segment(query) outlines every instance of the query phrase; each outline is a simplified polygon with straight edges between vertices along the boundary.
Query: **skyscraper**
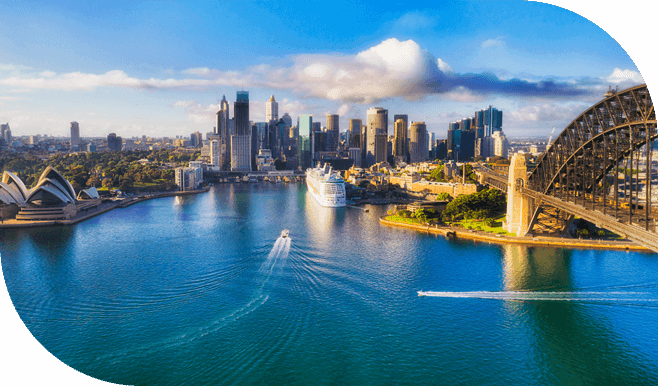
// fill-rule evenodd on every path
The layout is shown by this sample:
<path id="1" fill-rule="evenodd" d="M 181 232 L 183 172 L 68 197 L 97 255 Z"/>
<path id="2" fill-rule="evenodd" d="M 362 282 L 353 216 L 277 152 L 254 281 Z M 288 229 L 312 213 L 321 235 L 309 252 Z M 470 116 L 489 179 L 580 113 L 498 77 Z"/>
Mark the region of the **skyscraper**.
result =
<path id="1" fill-rule="evenodd" d="M 268 123 L 273 120 L 277 122 L 279 118 L 278 115 L 278 104 L 275 99 L 273 95 L 272 95 L 269 100 L 266 104 L 266 122 L 269 122 Z"/>
<path id="2" fill-rule="evenodd" d="M 251 127 L 249 117 L 249 95 L 248 91 L 238 91 L 237 93 L 236 102 L 234 102 L 235 135 L 251 135 Z"/>
<path id="3" fill-rule="evenodd" d="M 410 157 L 409 162 L 414 163 L 426 161 L 428 156 L 427 146 L 426 142 L 427 134 L 426 126 L 424 122 L 412 122 L 409 131 L 409 139 L 410 137 L 409 145 L 410 149 L 409 151 Z"/>
<path id="4" fill-rule="evenodd" d="M 234 111 L 235 135 L 231 135 L 231 171 L 252 171 L 251 158 L 252 148 L 251 127 L 249 119 L 249 96 L 248 91 L 238 91 L 236 97 L 236 102 L 234 102 Z"/>
<path id="5" fill-rule="evenodd" d="M 327 126 L 326 124 L 327 131 L 327 151 L 337 151 L 340 140 L 339 142 L 339 115 L 333 114 L 328 114 L 326 120 L 327 118 Z"/>
<path id="6" fill-rule="evenodd" d="M 313 130 L 312 132 L 313 122 L 312 115 L 305 114 L 298 117 L 298 158 L 299 166 L 304 170 L 312 166 L 313 155 L 314 156 L 312 139 L 313 137 Z"/>
<path id="7" fill-rule="evenodd" d="M 367 110 L 367 121 L 366 138 L 367 142 L 366 151 L 366 168 L 372 165 L 376 162 L 375 157 L 375 135 L 380 134 L 388 135 L 387 129 L 388 125 L 388 111 L 380 107 L 374 107 Z"/>
<path id="8" fill-rule="evenodd" d="M 216 140 L 212 140 L 211 142 L 210 140 L 210 156 L 211 164 L 214 166 L 220 166 L 221 150 L 220 141 Z"/>
<path id="9" fill-rule="evenodd" d="M 216 133 L 219 137 L 220 157 L 219 163 L 220 169 L 225 171 L 230 169 L 229 168 L 231 157 L 231 149 L 230 145 L 231 131 L 229 127 L 231 122 L 229 118 L 229 104 L 224 94 L 219 105 L 219 109 L 216 115 Z"/>
<path id="10" fill-rule="evenodd" d="M 79 126 L 78 122 L 73 121 L 75 122 L 71 122 L 70 131 L 70 140 L 71 150 L 73 151 L 77 151 L 80 143 L 80 139 Z"/>
<path id="11" fill-rule="evenodd" d="M 397 164 L 401 162 L 406 162 L 407 146 L 407 128 L 405 120 L 401 118 L 395 119 L 394 128 L 394 145 L 393 150 L 394 162 Z M 397 114 L 396 117 L 400 117 Z"/>
<path id="12" fill-rule="evenodd" d="M 362 119 L 349 119 L 349 143 L 350 147 L 357 148 L 361 148 L 361 133 Z"/>

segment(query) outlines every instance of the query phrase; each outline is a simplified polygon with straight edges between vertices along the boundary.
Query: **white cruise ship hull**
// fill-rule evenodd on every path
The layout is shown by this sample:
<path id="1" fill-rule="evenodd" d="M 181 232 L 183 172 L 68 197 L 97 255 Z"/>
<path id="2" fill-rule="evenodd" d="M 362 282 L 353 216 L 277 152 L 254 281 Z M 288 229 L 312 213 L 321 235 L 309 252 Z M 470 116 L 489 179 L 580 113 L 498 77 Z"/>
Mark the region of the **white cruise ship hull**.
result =
<path id="1" fill-rule="evenodd" d="M 346 201 L 344 183 L 341 178 L 339 183 L 333 182 L 325 182 L 325 180 L 316 178 L 313 173 L 309 170 L 306 175 L 306 184 L 309 192 L 320 205 L 326 207 L 346 207 Z"/>
<path id="2" fill-rule="evenodd" d="M 313 197 L 321 206 L 328 207 L 346 207 L 346 201 L 344 197 L 330 197 L 322 196 L 309 184 L 307 179 L 307 184 L 308 190 Z"/>

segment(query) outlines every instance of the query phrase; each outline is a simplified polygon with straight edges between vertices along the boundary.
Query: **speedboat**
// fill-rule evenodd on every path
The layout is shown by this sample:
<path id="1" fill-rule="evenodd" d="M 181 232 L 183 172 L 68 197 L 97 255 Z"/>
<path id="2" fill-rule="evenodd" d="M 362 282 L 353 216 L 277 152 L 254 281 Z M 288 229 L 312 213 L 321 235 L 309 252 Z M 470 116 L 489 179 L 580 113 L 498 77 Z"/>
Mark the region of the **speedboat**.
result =
<path id="1" fill-rule="evenodd" d="M 281 237 L 284 238 L 288 237 L 289 233 L 290 232 L 286 229 L 284 229 L 281 234 Z"/>
<path id="2" fill-rule="evenodd" d="M 421 290 L 422 291 L 417 291 L 418 295 L 418 296 L 422 297 L 426 296 L 426 293 L 425 292 Z"/>

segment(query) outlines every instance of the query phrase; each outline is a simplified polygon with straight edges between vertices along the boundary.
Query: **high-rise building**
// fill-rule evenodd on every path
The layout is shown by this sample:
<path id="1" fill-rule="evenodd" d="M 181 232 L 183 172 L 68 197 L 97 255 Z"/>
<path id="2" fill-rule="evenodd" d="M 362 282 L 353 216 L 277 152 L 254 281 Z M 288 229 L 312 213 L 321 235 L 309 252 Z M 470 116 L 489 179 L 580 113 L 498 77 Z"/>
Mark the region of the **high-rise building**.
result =
<path id="1" fill-rule="evenodd" d="M 278 113 L 278 104 L 275 99 L 273 95 L 272 95 L 269 100 L 266 104 L 266 122 L 274 121 L 278 121 L 279 118 Z"/>
<path id="2" fill-rule="evenodd" d="M 236 102 L 234 102 L 235 135 L 251 135 L 251 127 L 249 117 L 249 95 L 248 91 L 237 91 Z"/>
<path id="3" fill-rule="evenodd" d="M 80 143 L 80 135 L 79 126 L 78 122 L 73 121 L 75 122 L 71 122 L 70 131 L 70 140 L 71 150 L 76 151 L 78 150 L 78 147 Z"/>
<path id="4" fill-rule="evenodd" d="M 114 133 L 110 133 L 107 137 L 107 148 L 111 151 L 121 151 L 122 149 L 122 138 Z"/>
<path id="5" fill-rule="evenodd" d="M 412 122 L 409 131 L 409 151 L 410 157 L 409 162 L 412 163 L 423 162 L 427 160 L 428 154 L 426 141 L 427 135 L 427 131 L 426 126 L 424 122 Z"/>
<path id="6" fill-rule="evenodd" d="M 231 157 L 231 171 L 251 171 L 252 135 L 252 130 L 249 118 L 249 95 L 248 91 L 238 91 L 236 94 L 236 100 L 234 103 L 234 133 L 231 137 L 230 153 Z"/>
<path id="7" fill-rule="evenodd" d="M 313 130 L 312 132 L 313 122 L 312 115 L 306 114 L 299 116 L 298 121 L 298 162 L 302 170 L 312 167 L 312 163 L 314 152 L 312 140 L 313 136 Z"/>
<path id="8" fill-rule="evenodd" d="M 356 147 L 361 148 L 361 142 L 362 120 L 360 119 L 349 119 L 349 138 L 348 140 L 350 147 Z"/>
<path id="9" fill-rule="evenodd" d="M 367 142 L 366 151 L 366 167 L 370 166 L 376 162 L 375 157 L 375 135 L 381 134 L 388 135 L 388 111 L 380 107 L 374 107 L 367 110 L 367 119 L 366 138 Z"/>
<path id="10" fill-rule="evenodd" d="M 327 118 L 327 151 L 336 151 L 340 142 L 339 137 L 339 115 L 333 114 L 328 114 L 326 120 Z"/>
<path id="11" fill-rule="evenodd" d="M 11 142 L 11 140 L 7 138 L 7 134 L 8 132 L 10 137 L 11 133 L 9 127 L 9 123 L 0 125 L 0 145 L 3 145 L 10 146 Z"/>
<path id="12" fill-rule="evenodd" d="M 388 134 L 375 134 L 375 157 L 374 162 L 375 164 L 387 161 L 388 151 Z"/>
<path id="13" fill-rule="evenodd" d="M 221 141 L 217 140 L 213 140 L 211 141 L 210 142 L 210 156 L 211 164 L 214 166 L 220 166 L 221 162 Z"/>
<path id="14" fill-rule="evenodd" d="M 394 143 L 393 150 L 394 162 L 397 164 L 402 162 L 406 162 L 407 146 L 407 128 L 405 120 L 401 118 L 397 118 L 394 123 Z"/>
<path id="15" fill-rule="evenodd" d="M 199 131 L 192 133 L 190 137 L 190 145 L 193 147 L 201 147 L 203 144 L 202 139 L 202 135 Z"/>
<path id="16" fill-rule="evenodd" d="M 505 158 L 509 157 L 508 156 L 508 152 L 509 146 L 507 138 L 502 131 L 495 131 L 491 136 L 493 140 L 494 146 L 493 155 Z"/>
<path id="17" fill-rule="evenodd" d="M 251 135 L 233 135 L 231 138 L 231 171 L 247 172 L 252 170 L 251 167 Z"/>
<path id="18" fill-rule="evenodd" d="M 281 119 L 285 122 L 286 126 L 288 129 L 292 127 L 292 120 L 291 116 L 287 113 L 284 113 Z"/>

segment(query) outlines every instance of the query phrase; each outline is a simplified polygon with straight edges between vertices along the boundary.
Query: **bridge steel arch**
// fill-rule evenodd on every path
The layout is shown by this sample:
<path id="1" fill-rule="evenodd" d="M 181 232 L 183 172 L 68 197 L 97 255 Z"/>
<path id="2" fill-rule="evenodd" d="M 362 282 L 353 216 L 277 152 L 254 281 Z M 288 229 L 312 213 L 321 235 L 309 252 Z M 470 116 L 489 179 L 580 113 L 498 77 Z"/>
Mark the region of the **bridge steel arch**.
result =
<path id="1" fill-rule="evenodd" d="M 614 93 L 609 93 L 606 98 L 591 107 L 573 120 L 548 148 L 528 178 L 528 189 L 546 196 L 550 196 L 576 204 L 586 210 L 598 211 L 607 217 L 611 216 L 618 222 L 641 227 L 655 233 L 655 214 L 651 207 L 651 175 L 650 170 L 653 141 L 658 138 L 656 115 L 648 89 L 645 84 Z M 640 157 L 644 158 L 643 162 L 647 168 L 642 182 L 640 176 Z M 641 181 L 646 187 L 644 197 L 640 197 Z M 619 169 L 631 169 L 630 178 L 625 173 L 619 173 Z M 638 170 L 635 175 L 632 170 Z"/>

